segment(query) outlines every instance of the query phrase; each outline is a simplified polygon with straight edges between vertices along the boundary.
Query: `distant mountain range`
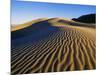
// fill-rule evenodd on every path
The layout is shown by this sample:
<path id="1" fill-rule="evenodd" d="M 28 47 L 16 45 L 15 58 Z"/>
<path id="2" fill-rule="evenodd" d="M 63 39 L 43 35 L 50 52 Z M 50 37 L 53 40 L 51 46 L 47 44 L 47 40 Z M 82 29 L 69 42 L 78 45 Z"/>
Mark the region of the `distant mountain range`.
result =
<path id="1" fill-rule="evenodd" d="M 72 20 L 79 22 L 88 23 L 96 23 L 96 14 L 86 14 L 88 15 L 83 15 L 78 18 L 73 18 Z"/>

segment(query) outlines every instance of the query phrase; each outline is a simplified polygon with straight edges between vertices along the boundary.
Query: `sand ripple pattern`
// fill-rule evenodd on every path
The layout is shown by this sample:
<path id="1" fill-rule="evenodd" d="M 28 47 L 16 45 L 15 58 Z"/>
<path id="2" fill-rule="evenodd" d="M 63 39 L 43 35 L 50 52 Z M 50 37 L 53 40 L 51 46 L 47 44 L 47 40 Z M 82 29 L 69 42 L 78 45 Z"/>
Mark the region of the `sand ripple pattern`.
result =
<path id="1" fill-rule="evenodd" d="M 88 70 L 95 69 L 96 67 L 96 52 L 95 37 L 95 29 L 92 30 L 93 32 L 87 31 L 90 29 L 90 30 L 93 28 L 90 28 L 86 29 L 81 27 L 73 26 L 64 26 L 61 27 L 57 26 L 58 30 L 56 33 L 54 29 L 53 31 L 51 30 L 48 34 L 44 34 L 48 36 L 48 37 L 43 39 L 39 39 L 39 40 L 34 42 L 34 39 L 32 42 L 32 40 L 26 43 L 17 46 L 13 46 L 12 44 L 11 57 L 11 70 L 13 74 L 20 74 L 33 73 L 50 72 L 68 71 L 81 70 Z"/>

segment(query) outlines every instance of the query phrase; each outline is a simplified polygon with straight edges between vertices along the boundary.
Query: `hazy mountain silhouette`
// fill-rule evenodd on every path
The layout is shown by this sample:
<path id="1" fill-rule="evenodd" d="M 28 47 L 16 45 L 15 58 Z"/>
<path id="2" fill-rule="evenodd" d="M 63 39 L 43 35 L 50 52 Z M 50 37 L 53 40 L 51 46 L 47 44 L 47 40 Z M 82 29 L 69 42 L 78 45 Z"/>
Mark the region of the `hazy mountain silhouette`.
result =
<path id="1" fill-rule="evenodd" d="M 88 15 L 83 15 L 78 18 L 73 18 L 72 20 L 85 23 L 96 23 L 96 14 L 86 14 Z"/>

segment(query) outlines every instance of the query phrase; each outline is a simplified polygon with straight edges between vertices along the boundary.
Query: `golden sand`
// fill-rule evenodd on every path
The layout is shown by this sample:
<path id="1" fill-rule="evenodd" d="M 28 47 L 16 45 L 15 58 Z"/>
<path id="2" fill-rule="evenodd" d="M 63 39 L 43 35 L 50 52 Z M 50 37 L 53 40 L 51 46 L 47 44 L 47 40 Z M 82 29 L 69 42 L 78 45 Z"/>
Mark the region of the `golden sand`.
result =
<path id="1" fill-rule="evenodd" d="M 88 70 L 95 69 L 96 67 L 96 31 L 95 26 L 94 26 L 90 24 L 84 24 L 86 23 L 80 24 L 80 23 L 65 19 L 61 18 L 55 18 L 51 19 L 43 20 L 43 21 L 46 21 L 46 25 L 48 22 L 50 26 L 45 27 L 44 29 L 40 28 L 38 28 L 42 23 L 42 21 L 40 22 L 41 24 L 37 25 L 36 23 L 37 27 L 37 30 L 44 31 L 43 34 L 41 31 L 41 34 L 37 33 L 36 38 L 39 41 L 34 41 L 34 39 L 25 43 L 23 43 L 20 45 L 16 45 L 16 46 L 12 44 L 11 63 L 11 72 L 14 73 L 18 74 L 33 73 L 50 72 L 68 71 L 81 70 Z M 12 29 L 12 34 L 13 36 L 14 32 L 18 31 L 17 32 L 25 27 L 22 26 L 14 29 Z M 22 36 L 21 38 L 19 38 L 18 37 L 17 42 L 19 39 L 25 41 L 25 38 L 24 40 Z M 27 27 L 28 26 L 30 26 L 30 23 L 28 23 L 28 25 L 26 23 L 26 29 Z M 59 21 L 62 20 L 67 21 L 65 22 L 61 21 L 63 22 Z M 14 44 L 16 41 L 16 40 L 13 39 Z M 33 38 L 35 34 L 36 33 L 33 33 Z M 24 36 L 25 37 L 26 37 L 28 33 Z M 45 36 L 45 38 L 43 37 L 42 39 L 42 36 Z M 55 28 L 53 31 L 52 27 L 53 28 Z M 49 27 L 51 27 L 51 28 L 50 30 Z M 34 25 L 33 28 L 34 30 Z M 38 20 L 37 22 L 39 22 Z M 44 22 L 43 24 L 45 24 Z M 75 26 L 74 24 L 75 22 Z M 29 40 L 28 38 L 27 40 Z M 42 34 L 44 35 L 41 35 Z M 39 35 L 41 36 L 38 36 Z"/>

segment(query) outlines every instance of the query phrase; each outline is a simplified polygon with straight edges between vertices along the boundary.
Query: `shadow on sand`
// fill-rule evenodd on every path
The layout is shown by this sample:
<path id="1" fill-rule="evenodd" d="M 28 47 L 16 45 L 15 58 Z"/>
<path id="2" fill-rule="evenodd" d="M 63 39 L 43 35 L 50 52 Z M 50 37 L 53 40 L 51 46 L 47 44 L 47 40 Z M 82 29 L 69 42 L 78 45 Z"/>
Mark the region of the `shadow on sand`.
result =
<path id="1" fill-rule="evenodd" d="M 17 45 L 18 45 L 29 42 L 30 41 L 37 42 L 39 40 L 44 39 L 49 37 L 51 33 L 52 34 L 55 33 L 59 31 L 59 28 L 54 26 L 51 25 L 53 24 L 51 24 L 47 21 L 40 21 L 42 22 L 35 23 L 30 26 L 29 27 L 18 30 L 11 32 L 11 38 L 12 44 L 11 42 L 12 46 Z"/>

